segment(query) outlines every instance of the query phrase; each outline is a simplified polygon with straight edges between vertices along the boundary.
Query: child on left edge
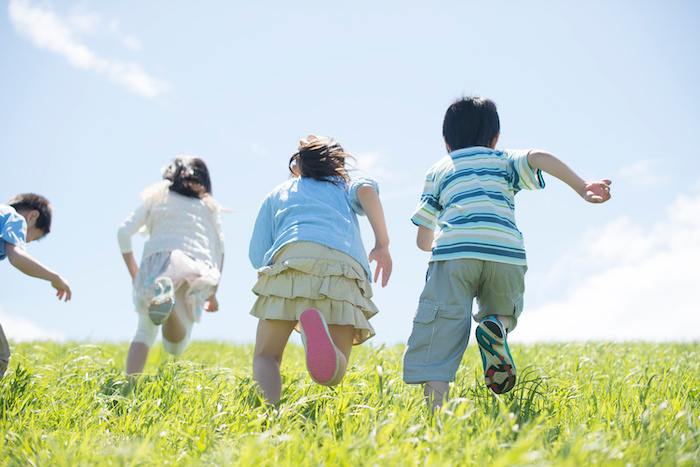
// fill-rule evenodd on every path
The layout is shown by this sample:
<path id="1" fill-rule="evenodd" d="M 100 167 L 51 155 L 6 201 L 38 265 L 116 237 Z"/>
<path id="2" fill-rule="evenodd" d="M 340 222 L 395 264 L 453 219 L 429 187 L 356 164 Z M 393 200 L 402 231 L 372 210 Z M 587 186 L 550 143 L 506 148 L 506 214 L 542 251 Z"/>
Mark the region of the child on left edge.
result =
<path id="1" fill-rule="evenodd" d="M 216 294 L 224 259 L 224 240 L 220 216 L 221 206 L 211 195 L 211 183 L 208 168 L 199 157 L 179 155 L 163 169 L 163 180 L 142 191 L 143 205 L 131 214 L 119 227 L 118 240 L 125 263 L 133 280 L 133 297 L 139 317 L 138 328 L 129 347 L 126 370 L 129 377 L 143 372 L 149 351 L 157 339 L 158 327 L 162 324 L 163 347 L 169 354 L 181 355 L 188 345 L 193 325 L 200 320 L 202 308 L 207 301 L 206 311 L 213 312 L 219 310 Z M 140 230 L 150 237 L 145 244 L 140 268 L 135 262 L 132 249 L 131 236 Z"/>
<path id="2" fill-rule="evenodd" d="M 48 200 L 42 196 L 28 193 L 18 195 L 13 198 L 5 205 L 0 204 L 0 261 L 7 257 L 11 264 L 20 271 L 27 275 L 49 281 L 56 290 L 58 298 L 67 301 L 71 299 L 71 291 L 67 282 L 58 274 L 44 266 L 25 251 L 25 244 L 45 237 L 50 231 L 52 216 L 52 209 Z M 0 326 L 0 379 L 4 376 L 8 366 L 11 354 L 2 326 Z"/>

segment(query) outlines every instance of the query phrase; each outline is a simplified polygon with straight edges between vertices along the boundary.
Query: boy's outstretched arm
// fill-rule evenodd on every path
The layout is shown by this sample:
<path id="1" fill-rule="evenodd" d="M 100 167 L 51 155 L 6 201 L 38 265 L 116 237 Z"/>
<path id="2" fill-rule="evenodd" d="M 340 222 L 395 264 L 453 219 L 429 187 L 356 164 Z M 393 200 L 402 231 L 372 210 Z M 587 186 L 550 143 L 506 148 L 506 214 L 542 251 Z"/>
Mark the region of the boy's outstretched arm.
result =
<path id="1" fill-rule="evenodd" d="M 53 287 L 57 290 L 57 295 L 59 300 L 65 297 L 65 301 L 71 300 L 71 291 L 67 282 L 59 275 L 46 267 L 36 260 L 30 255 L 23 250 L 10 243 L 5 242 L 6 254 L 11 264 L 19 270 L 27 275 L 49 281 Z"/>
<path id="2" fill-rule="evenodd" d="M 565 182 L 585 200 L 592 203 L 601 203 L 610 199 L 610 188 L 611 180 L 607 179 L 603 179 L 595 182 L 588 182 L 581 178 L 575 171 L 554 155 L 544 151 L 534 150 L 529 153 L 527 157 L 527 161 L 531 168 L 541 170 Z"/>
<path id="3" fill-rule="evenodd" d="M 380 272 L 382 273 L 382 287 L 386 286 L 392 271 L 392 260 L 388 249 L 389 239 L 382 206 L 376 189 L 371 185 L 361 185 L 357 190 L 357 197 L 359 202 L 367 217 L 374 232 L 375 240 L 375 246 L 369 254 L 369 262 L 376 261 L 377 265 L 375 273 L 374 282 L 378 280 Z"/>

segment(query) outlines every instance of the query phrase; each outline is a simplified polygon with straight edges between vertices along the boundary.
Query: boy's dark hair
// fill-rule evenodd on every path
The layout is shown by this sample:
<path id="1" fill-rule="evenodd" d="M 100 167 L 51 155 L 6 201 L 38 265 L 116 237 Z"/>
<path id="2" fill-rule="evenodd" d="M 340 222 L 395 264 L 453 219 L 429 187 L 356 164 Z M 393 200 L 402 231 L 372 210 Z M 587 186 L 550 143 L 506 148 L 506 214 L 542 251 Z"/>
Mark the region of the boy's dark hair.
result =
<path id="1" fill-rule="evenodd" d="M 465 97 L 456 101 L 448 108 L 443 121 L 443 137 L 450 151 L 473 146 L 489 146 L 500 130 L 500 122 L 495 103 L 489 99 L 474 97 Z"/>
<path id="2" fill-rule="evenodd" d="M 30 211 L 35 210 L 39 212 L 35 225 L 35 227 L 43 232 L 44 236 L 49 233 L 52 221 L 52 208 L 50 202 L 43 196 L 31 193 L 15 195 L 7 204 L 12 207 L 17 211 L 29 210 Z"/>
<path id="3" fill-rule="evenodd" d="M 290 172 L 292 172 L 292 168 L 295 164 L 299 175 L 321 181 L 329 181 L 333 183 L 339 183 L 328 177 L 339 177 L 346 182 L 350 181 L 345 164 L 346 157 L 353 157 L 345 153 L 339 142 L 332 138 L 328 137 L 316 137 L 310 141 L 302 141 L 298 151 L 290 158 L 289 165 Z"/>
<path id="4" fill-rule="evenodd" d="M 208 169 L 203 160 L 195 156 L 177 155 L 163 170 L 163 179 L 172 181 L 170 190 L 188 197 L 198 198 L 202 198 L 212 193 L 211 182 Z"/>

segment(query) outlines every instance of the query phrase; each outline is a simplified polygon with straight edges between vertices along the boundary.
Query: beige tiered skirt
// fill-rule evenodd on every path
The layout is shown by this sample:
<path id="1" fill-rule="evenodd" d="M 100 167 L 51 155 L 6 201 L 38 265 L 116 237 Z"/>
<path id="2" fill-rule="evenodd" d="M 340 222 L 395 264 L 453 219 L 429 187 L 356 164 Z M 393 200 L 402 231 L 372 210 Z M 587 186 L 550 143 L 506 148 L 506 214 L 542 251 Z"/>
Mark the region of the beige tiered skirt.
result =
<path id="1" fill-rule="evenodd" d="M 368 320 L 379 311 L 371 300 L 372 294 L 371 285 L 361 264 L 345 253 L 311 242 L 295 242 L 285 246 L 276 254 L 274 264 L 258 269 L 258 280 L 252 290 L 258 297 L 251 311 L 252 315 L 260 319 L 298 321 L 300 315 L 305 309 L 314 308 L 321 312 L 329 325 L 353 325 L 355 329 L 354 344 L 359 344 L 374 336 L 375 332 Z M 300 331 L 297 323 L 296 330 Z"/>

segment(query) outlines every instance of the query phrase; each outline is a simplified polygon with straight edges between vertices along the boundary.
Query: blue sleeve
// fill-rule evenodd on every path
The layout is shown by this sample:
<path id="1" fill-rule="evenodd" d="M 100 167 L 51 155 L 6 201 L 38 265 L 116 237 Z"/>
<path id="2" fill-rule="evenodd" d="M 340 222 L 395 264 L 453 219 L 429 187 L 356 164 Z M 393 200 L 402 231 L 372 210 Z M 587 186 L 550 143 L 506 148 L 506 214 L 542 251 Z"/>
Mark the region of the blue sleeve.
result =
<path id="1" fill-rule="evenodd" d="M 507 155 L 513 175 L 513 188 L 516 193 L 524 189 L 533 190 L 543 189 L 546 185 L 540 169 L 535 170 L 527 163 L 527 157 L 531 150 L 507 150 L 503 152 Z"/>
<path id="2" fill-rule="evenodd" d="M 411 221 L 417 226 L 423 226 L 433 230 L 437 229 L 438 218 L 440 213 L 443 209 L 439 201 L 439 184 L 436 180 L 436 174 L 433 166 L 426 175 L 423 191 L 418 205 L 412 216 Z"/>
<path id="3" fill-rule="evenodd" d="M 358 215 L 364 216 L 365 214 L 357 196 L 357 190 L 360 186 L 365 185 L 370 185 L 374 187 L 379 195 L 379 186 L 378 182 L 374 178 L 368 177 L 361 177 L 354 180 L 350 183 L 349 190 L 349 195 L 350 205 L 354 212 Z"/>
<path id="4" fill-rule="evenodd" d="M 274 244 L 274 213 L 272 210 L 272 203 L 269 195 L 263 202 L 258 213 L 249 247 L 249 258 L 254 268 L 258 269 L 264 266 L 264 256 Z"/>
<path id="5" fill-rule="evenodd" d="M 23 249 L 25 244 L 27 227 L 24 217 L 13 212 L 3 216 L 0 222 L 0 240 L 10 243 Z"/>

